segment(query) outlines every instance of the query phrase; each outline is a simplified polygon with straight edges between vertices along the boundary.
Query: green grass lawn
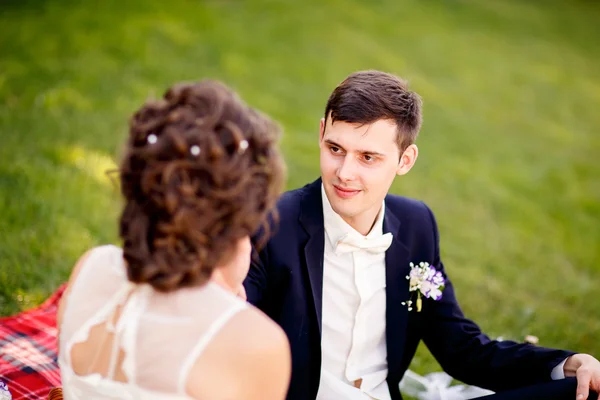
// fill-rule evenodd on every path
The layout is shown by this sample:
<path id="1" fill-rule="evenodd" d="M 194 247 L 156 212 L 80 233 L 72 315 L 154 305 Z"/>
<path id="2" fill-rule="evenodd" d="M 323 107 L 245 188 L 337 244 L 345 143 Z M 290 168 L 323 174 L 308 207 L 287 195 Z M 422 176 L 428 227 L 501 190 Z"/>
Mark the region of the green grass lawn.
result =
<path id="1" fill-rule="evenodd" d="M 104 173 L 118 160 L 129 116 L 147 97 L 160 95 L 172 82 L 210 77 L 221 79 L 239 91 L 244 99 L 281 121 L 286 133 L 282 143 L 289 169 L 288 188 L 296 188 L 318 176 L 318 124 L 329 92 L 348 74 L 358 69 L 381 69 L 401 75 L 423 96 L 425 121 L 418 143 L 422 155 L 411 173 L 395 182 L 394 192 L 426 201 L 436 213 L 441 232 L 442 254 L 466 315 L 477 321 L 489 335 L 521 340 L 526 334 L 538 335 L 541 344 L 600 355 L 600 135 L 600 67 L 599 26 L 600 6 L 582 0 L 569 2 L 499 1 L 358 1 L 188 1 L 166 2 L 155 0 L 93 2 L 8 0 L 0 8 L 0 315 L 8 315 L 38 304 L 66 280 L 73 263 L 87 248 L 109 242 L 118 243 L 116 220 L 120 206 L 119 194 Z M 431 357 L 421 349 L 411 368 L 421 373 L 438 369 Z"/>

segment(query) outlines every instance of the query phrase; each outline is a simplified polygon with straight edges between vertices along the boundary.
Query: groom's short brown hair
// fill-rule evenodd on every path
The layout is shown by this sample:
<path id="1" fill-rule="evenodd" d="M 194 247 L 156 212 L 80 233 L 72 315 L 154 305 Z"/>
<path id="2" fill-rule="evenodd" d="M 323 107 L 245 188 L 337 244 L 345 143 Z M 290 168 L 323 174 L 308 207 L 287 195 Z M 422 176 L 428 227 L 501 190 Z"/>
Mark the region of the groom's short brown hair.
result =
<path id="1" fill-rule="evenodd" d="M 334 89 L 328 100 L 325 111 L 325 120 L 331 115 L 332 122 L 341 121 L 350 123 L 369 124 L 381 119 L 391 120 L 395 122 L 398 128 L 398 137 L 397 142 L 401 152 L 415 142 L 422 123 L 422 116 L 421 112 L 422 102 L 418 94 L 409 90 L 407 82 L 397 76 L 379 71 L 369 70 L 354 73 L 350 75 Z"/>

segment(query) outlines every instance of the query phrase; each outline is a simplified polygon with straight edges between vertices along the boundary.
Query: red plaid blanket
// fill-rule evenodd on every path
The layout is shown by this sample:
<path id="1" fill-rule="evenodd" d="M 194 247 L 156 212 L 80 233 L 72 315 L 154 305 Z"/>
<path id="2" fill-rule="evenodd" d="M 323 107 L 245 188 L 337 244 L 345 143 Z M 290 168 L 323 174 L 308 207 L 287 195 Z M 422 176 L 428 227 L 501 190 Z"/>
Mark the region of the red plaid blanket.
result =
<path id="1" fill-rule="evenodd" d="M 46 399 L 51 388 L 61 386 L 60 374 L 57 362 L 57 342 L 56 313 L 59 300 L 64 290 L 64 285 L 48 299 L 38 307 L 14 316 L 0 318 L 0 379 L 7 384 L 13 400 L 28 399 Z"/>

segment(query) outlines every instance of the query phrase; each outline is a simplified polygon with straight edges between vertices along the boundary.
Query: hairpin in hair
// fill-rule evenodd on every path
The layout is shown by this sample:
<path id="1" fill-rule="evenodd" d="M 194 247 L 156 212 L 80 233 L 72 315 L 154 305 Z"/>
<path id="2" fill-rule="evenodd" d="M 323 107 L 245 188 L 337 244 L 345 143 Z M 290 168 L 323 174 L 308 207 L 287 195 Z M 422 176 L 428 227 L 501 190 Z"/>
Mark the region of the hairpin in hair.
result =
<path id="1" fill-rule="evenodd" d="M 249 144 L 247 140 L 241 140 L 239 144 L 238 150 L 240 153 L 244 153 L 245 151 L 249 146 Z"/>
<path id="2" fill-rule="evenodd" d="M 157 136 L 154 134 L 149 134 L 147 137 L 147 142 L 150 144 L 155 144 L 157 141 Z"/>
<path id="3" fill-rule="evenodd" d="M 201 150 L 199 146 L 198 145 L 194 145 L 190 147 L 190 153 L 194 156 L 198 156 L 200 154 Z"/>

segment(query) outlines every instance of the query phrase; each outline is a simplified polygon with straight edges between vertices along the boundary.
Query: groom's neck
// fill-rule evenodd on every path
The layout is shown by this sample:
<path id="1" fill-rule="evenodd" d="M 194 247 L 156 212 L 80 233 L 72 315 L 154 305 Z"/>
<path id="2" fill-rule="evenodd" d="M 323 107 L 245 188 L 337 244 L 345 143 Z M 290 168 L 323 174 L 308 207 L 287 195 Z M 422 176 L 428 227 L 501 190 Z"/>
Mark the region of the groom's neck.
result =
<path id="1" fill-rule="evenodd" d="M 381 212 L 381 207 L 372 209 L 366 210 L 362 213 L 352 217 L 344 216 L 340 215 L 345 222 L 349 225 L 355 230 L 364 236 L 368 235 L 371 231 L 376 222 L 380 212 Z"/>

